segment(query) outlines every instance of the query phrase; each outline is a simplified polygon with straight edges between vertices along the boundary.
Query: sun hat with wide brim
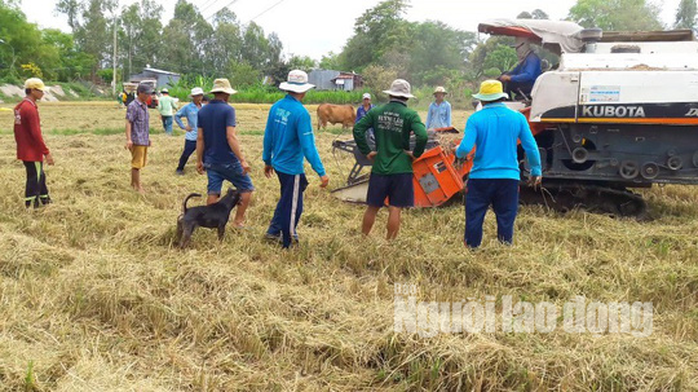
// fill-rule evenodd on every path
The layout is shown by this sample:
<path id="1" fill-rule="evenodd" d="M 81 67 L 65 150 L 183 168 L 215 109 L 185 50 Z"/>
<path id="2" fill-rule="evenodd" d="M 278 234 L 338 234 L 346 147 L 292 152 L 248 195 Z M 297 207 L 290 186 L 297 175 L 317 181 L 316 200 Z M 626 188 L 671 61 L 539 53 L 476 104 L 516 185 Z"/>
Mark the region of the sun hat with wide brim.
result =
<path id="1" fill-rule="evenodd" d="M 482 81 L 479 93 L 473 95 L 473 98 L 483 101 L 487 102 L 499 100 L 503 98 L 509 98 L 508 94 L 503 91 L 503 86 L 501 82 L 497 80 L 487 80 L 483 82 Z"/>
<path id="2" fill-rule="evenodd" d="M 293 70 L 289 72 L 286 82 L 282 82 L 279 86 L 279 89 L 284 90 L 282 91 L 292 92 L 300 94 L 304 93 L 316 87 L 314 84 L 308 83 L 308 77 L 307 73 L 301 70 Z"/>
<path id="3" fill-rule="evenodd" d="M 198 87 L 196 87 L 191 90 L 190 97 L 199 96 L 199 95 L 203 95 L 205 94 L 202 88 Z"/>
<path id="4" fill-rule="evenodd" d="M 434 95 L 438 93 L 443 93 L 445 95 L 449 94 L 448 93 L 444 87 L 440 86 L 438 86 L 434 91 L 433 93 Z"/>
<path id="5" fill-rule="evenodd" d="M 30 78 L 25 81 L 24 87 L 25 91 L 27 89 L 34 89 L 42 91 L 46 90 L 45 89 L 45 85 L 41 79 L 37 78 Z"/>
<path id="6" fill-rule="evenodd" d="M 232 88 L 230 83 L 228 79 L 224 78 L 214 79 L 213 87 L 210 93 L 214 94 L 217 93 L 224 93 L 230 95 L 236 94 L 238 92 Z"/>
<path id="7" fill-rule="evenodd" d="M 382 92 L 390 96 L 406 98 L 414 98 L 414 95 L 411 94 L 411 87 L 410 83 L 405 80 L 401 79 L 397 79 L 392 82 L 390 90 L 388 90 Z"/>

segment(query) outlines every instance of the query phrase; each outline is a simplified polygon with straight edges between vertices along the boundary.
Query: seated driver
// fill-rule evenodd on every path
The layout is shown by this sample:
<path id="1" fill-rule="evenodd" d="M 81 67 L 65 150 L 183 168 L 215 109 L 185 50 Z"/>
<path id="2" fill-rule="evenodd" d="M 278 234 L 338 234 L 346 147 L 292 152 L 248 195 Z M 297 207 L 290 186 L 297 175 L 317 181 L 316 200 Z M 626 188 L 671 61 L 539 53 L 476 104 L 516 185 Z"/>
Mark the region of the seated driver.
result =
<path id="1" fill-rule="evenodd" d="M 541 59 L 532 49 L 530 39 L 517 37 L 515 47 L 519 61 L 518 65 L 511 71 L 500 76 L 499 80 L 505 84 L 505 91 L 511 97 L 524 95 L 529 99 L 536 79 L 542 74 Z"/>

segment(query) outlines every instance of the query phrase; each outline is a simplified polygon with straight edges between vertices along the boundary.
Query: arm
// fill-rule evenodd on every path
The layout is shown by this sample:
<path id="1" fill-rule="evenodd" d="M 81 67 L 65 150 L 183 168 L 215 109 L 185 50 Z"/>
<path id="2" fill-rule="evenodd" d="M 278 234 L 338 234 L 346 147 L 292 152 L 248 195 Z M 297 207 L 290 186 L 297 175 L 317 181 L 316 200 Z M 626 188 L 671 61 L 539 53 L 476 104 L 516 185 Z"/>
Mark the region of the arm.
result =
<path id="1" fill-rule="evenodd" d="M 245 173 L 249 172 L 250 168 L 243 155 L 242 150 L 240 146 L 239 141 L 237 138 L 234 126 L 226 126 L 226 135 L 228 144 L 233 152 L 238 158 L 243 169 L 244 174 Z"/>
<path id="2" fill-rule="evenodd" d="M 181 119 L 181 118 L 186 116 L 185 112 L 186 106 L 185 106 L 176 113 L 174 117 L 176 122 L 181 129 L 186 130 L 187 130 L 187 127 L 185 127 Z"/>
<path id="3" fill-rule="evenodd" d="M 425 122 L 426 129 L 432 129 L 430 128 L 432 117 L 432 105 L 434 104 L 430 104 L 428 109 L 426 123 Z"/>
<path id="4" fill-rule="evenodd" d="M 447 103 L 447 116 L 446 123 L 448 126 L 452 126 L 452 109 L 450 103 Z"/>
<path id="5" fill-rule="evenodd" d="M 511 81 L 519 83 L 522 82 L 532 82 L 540 72 L 541 66 L 540 60 L 537 56 L 533 55 L 529 55 L 529 57 L 517 68 L 521 68 L 517 74 L 512 74 Z"/>
<path id="6" fill-rule="evenodd" d="M 275 112 L 273 108 L 268 115 L 267 122 L 264 134 L 263 147 L 263 160 L 266 166 L 270 167 L 272 164 L 273 140 L 272 130 L 273 118 Z"/>
<path id="7" fill-rule="evenodd" d="M 465 158 L 468 156 L 475 146 L 476 141 L 477 137 L 477 126 L 474 119 L 470 118 L 467 122 L 464 136 L 459 146 L 456 151 L 456 156 L 459 158 Z"/>
<path id="8" fill-rule="evenodd" d="M 39 147 L 41 151 L 44 156 L 50 155 L 49 149 L 44 142 L 40 127 L 40 121 L 38 116 L 38 112 L 34 110 L 24 110 L 22 116 L 26 121 L 29 127 L 30 136 Z"/>
<path id="9" fill-rule="evenodd" d="M 324 177 L 326 177 L 326 173 L 315 144 L 315 140 L 312 127 L 310 115 L 306 112 L 299 116 L 296 129 L 303 153 L 313 169 L 320 177 L 323 177 L 323 184 L 324 182 Z"/>
<path id="10" fill-rule="evenodd" d="M 425 149 L 428 139 L 426 128 L 417 114 L 415 112 L 414 117 L 412 124 L 412 131 L 415 135 L 416 139 L 416 143 L 413 151 L 412 152 L 412 156 L 415 158 L 419 158 L 423 153 Z"/>
<path id="11" fill-rule="evenodd" d="M 204 174 L 203 157 L 205 148 L 204 137 L 204 132 L 203 128 L 199 127 L 198 130 L 196 149 L 197 161 L 197 170 L 200 174 Z"/>
<path id="12" fill-rule="evenodd" d="M 130 105 L 127 109 L 126 118 L 125 128 L 126 138 L 126 144 L 125 148 L 130 149 L 131 149 L 133 144 L 132 141 L 132 120 L 133 122 L 135 116 L 135 112 Z"/>
<path id="13" fill-rule="evenodd" d="M 536 142 L 533 136 L 527 121 L 524 116 L 520 116 L 521 120 L 521 123 L 519 135 L 519 139 L 524 150 L 531 170 L 531 175 L 534 177 L 540 177 L 542 174 L 540 153 Z"/>
<path id="14" fill-rule="evenodd" d="M 371 153 L 371 150 L 366 139 L 366 134 L 367 130 L 371 127 L 373 115 L 371 110 L 353 127 L 353 136 L 359 150 L 363 155 L 367 155 Z"/>

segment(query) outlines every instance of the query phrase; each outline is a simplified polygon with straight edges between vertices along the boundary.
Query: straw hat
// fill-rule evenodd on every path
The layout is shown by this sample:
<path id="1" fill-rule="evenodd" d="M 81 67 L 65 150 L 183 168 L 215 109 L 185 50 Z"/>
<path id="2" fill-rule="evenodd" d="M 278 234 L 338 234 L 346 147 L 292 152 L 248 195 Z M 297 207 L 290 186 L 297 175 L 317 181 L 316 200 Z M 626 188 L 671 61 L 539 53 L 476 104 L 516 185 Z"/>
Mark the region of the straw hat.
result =
<path id="1" fill-rule="evenodd" d="M 230 83 L 228 79 L 224 78 L 214 79 L 213 87 L 210 93 L 224 93 L 230 95 L 236 94 L 238 92 L 232 88 Z"/>
<path id="2" fill-rule="evenodd" d="M 415 98 L 411 93 L 411 88 L 410 84 L 405 80 L 401 79 L 397 79 L 392 82 L 390 90 L 388 90 L 382 92 L 390 96 L 408 98 Z"/>
<path id="3" fill-rule="evenodd" d="M 474 95 L 473 94 L 473 98 L 483 101 L 487 102 L 496 101 L 503 98 L 509 98 L 508 94 L 503 92 L 503 86 L 501 82 L 497 80 L 487 80 L 482 82 L 479 93 Z"/>
<path id="4" fill-rule="evenodd" d="M 297 93 L 299 94 L 304 93 L 315 87 L 315 85 L 308 83 L 308 77 L 307 73 L 301 70 L 293 70 L 289 72 L 288 77 L 286 82 L 282 82 L 279 86 L 280 89 L 285 91 Z"/>
<path id="5" fill-rule="evenodd" d="M 441 86 L 438 86 L 433 93 L 433 94 L 442 93 L 445 95 L 448 94 L 445 88 Z"/>

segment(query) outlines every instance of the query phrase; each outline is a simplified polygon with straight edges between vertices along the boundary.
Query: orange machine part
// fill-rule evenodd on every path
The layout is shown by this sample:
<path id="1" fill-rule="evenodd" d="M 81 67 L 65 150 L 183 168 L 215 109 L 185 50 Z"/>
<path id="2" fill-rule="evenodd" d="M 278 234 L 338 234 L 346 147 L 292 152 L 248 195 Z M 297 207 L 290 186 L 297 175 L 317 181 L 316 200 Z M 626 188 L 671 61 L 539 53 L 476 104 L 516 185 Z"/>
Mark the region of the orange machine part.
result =
<path id="1" fill-rule="evenodd" d="M 464 185 L 463 178 L 472 168 L 472 159 L 469 159 L 462 167 L 456 168 L 454 164 L 456 158 L 454 154 L 447 154 L 442 147 L 438 146 L 427 151 L 418 159 L 414 161 L 413 166 L 414 175 L 413 179 L 415 195 L 415 207 L 436 207 L 441 205 L 450 199 L 456 194 L 463 190 Z"/>

